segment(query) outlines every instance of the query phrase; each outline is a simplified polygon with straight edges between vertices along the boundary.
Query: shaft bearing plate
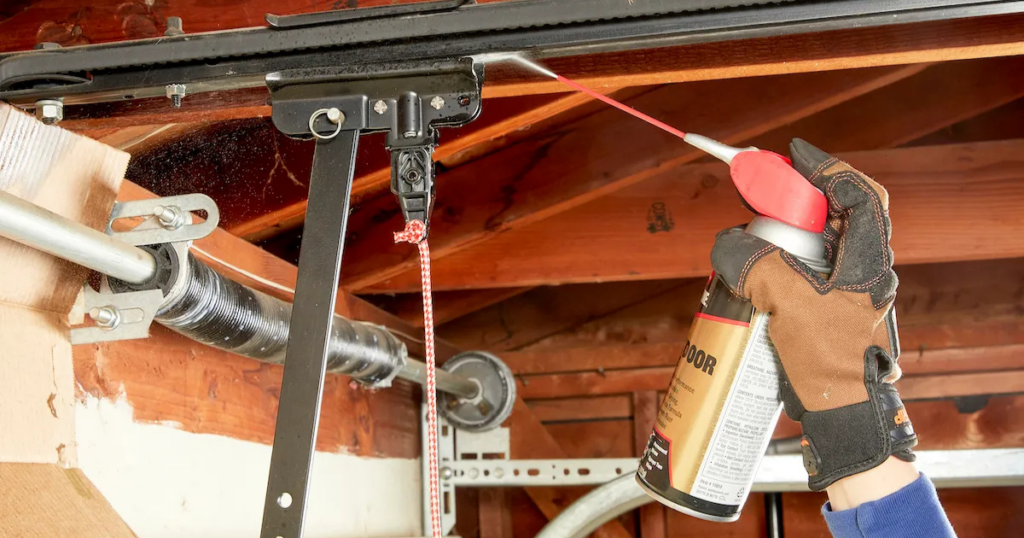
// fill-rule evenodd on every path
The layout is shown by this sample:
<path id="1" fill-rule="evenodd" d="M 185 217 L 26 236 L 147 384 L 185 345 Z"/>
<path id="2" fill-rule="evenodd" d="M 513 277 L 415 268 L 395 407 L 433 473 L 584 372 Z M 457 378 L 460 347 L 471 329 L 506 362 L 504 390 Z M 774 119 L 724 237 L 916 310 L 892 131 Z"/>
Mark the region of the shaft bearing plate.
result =
<path id="1" fill-rule="evenodd" d="M 516 395 L 516 387 L 513 373 L 499 358 L 486 352 L 472 351 L 457 355 L 445 363 L 441 368 L 447 371 L 469 379 L 480 387 L 479 393 L 473 398 L 468 399 L 448 394 L 439 393 L 440 398 L 439 407 L 446 419 L 457 428 L 469 431 L 483 431 L 497 427 L 511 414 Z"/>

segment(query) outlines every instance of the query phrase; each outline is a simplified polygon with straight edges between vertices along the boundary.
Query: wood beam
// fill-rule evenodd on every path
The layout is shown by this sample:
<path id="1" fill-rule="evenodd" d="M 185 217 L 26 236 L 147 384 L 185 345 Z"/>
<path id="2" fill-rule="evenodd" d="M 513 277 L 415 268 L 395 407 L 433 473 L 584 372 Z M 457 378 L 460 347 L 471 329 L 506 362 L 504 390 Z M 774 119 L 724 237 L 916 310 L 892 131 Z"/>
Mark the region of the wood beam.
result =
<path id="1" fill-rule="evenodd" d="M 445 168 L 451 168 L 496 151 L 526 138 L 570 122 L 595 111 L 592 98 L 582 93 L 570 93 L 528 108 L 509 115 L 501 100 L 491 100 L 486 103 L 482 117 L 465 128 L 455 130 L 450 133 L 455 138 L 441 144 L 434 152 L 434 160 Z M 304 221 L 307 202 L 303 200 L 230 228 L 230 232 L 251 241 L 263 240 L 301 225 Z M 353 181 L 353 199 L 357 201 L 382 195 L 388 192 L 390 185 L 390 167 L 386 166 L 361 175 Z M 639 92 L 636 88 L 618 93 L 629 96 Z M 492 110 L 496 111 L 496 118 L 491 120 Z"/>
<path id="2" fill-rule="evenodd" d="M 434 219 L 431 232 L 433 259 L 438 260 L 469 250 L 471 246 L 488 241 L 634 185 L 705 156 L 701 152 L 682 143 L 677 138 L 609 108 L 550 135 L 529 140 L 467 166 L 454 169 L 441 177 L 435 212 L 452 212 L 459 219 Z M 731 144 L 739 143 L 920 72 L 925 66 L 901 67 L 708 82 L 664 87 L 627 101 L 631 106 L 665 121 Z M 393 246 L 392 231 L 402 227 L 400 216 L 393 215 L 362 235 L 352 248 L 352 262 L 342 281 L 348 289 L 377 291 L 392 288 L 389 279 L 415 270 L 415 258 Z M 372 214 L 387 215 L 390 205 L 362 208 Z M 486 270 L 476 273 L 486 279 Z"/>
<path id="3" fill-rule="evenodd" d="M 488 287 L 694 277 L 710 274 L 709 253 L 717 231 L 750 219 L 750 215 L 737 201 L 725 164 L 678 166 L 627 191 L 614 194 L 523 229 L 516 230 L 434 262 L 434 289 L 466 289 Z M 892 243 L 899 264 L 925 263 L 1004 258 L 1024 256 L 1024 237 L 1019 232 L 1024 223 L 1024 139 L 945 146 L 907 148 L 843 154 L 839 155 L 884 185 L 890 194 L 894 231 Z M 373 291 L 409 291 L 419 285 L 414 275 L 403 275 L 374 286 Z"/>
<path id="4" fill-rule="evenodd" d="M 913 141 L 908 145 L 921 146 L 1017 138 L 1020 134 L 1020 126 L 1024 124 L 1024 98 L 1018 100 L 941 130 Z"/>
<path id="5" fill-rule="evenodd" d="M 139 349 L 116 344 L 121 362 L 133 368 L 132 373 L 107 378 L 101 355 L 94 355 L 82 365 L 82 379 L 92 380 L 87 389 L 106 396 L 115 395 L 120 385 L 111 383 L 111 379 L 131 379 L 144 389 L 135 392 L 151 420 L 175 420 L 161 417 L 185 415 L 189 424 L 196 424 L 195 428 L 210 427 L 220 434 L 256 436 L 256 440 L 273 439 L 273 424 L 283 368 L 260 363 L 198 345 L 196 351 L 182 351 L 177 364 L 169 368 L 165 357 L 149 348 L 141 352 L 157 362 L 141 376 L 134 360 Z M 417 437 L 410 446 L 408 426 L 417 424 L 418 407 L 408 398 L 404 414 L 395 415 L 402 426 L 383 421 L 378 443 L 374 427 L 373 405 L 365 399 L 365 390 L 351 388 L 341 376 L 329 376 L 326 392 L 343 412 L 336 415 L 328 413 L 320 428 L 335 428 L 333 436 L 329 434 L 321 440 L 327 448 L 366 447 L 374 451 L 388 443 L 402 443 L 392 450 L 413 450 L 412 455 L 418 454 Z M 293 295 L 297 268 L 218 228 L 209 236 L 196 242 L 191 250 L 193 254 L 232 279 L 279 298 L 290 300 Z M 507 424 L 512 430 L 512 457 L 543 459 L 565 457 L 565 453 L 518 396 L 514 411 Z M 412 352 L 422 352 L 417 330 L 396 317 L 340 289 L 335 311 L 340 315 L 386 326 L 406 342 Z M 222 410 L 228 404 L 202 401 L 204 389 L 207 400 L 215 400 L 221 382 L 232 385 L 232 390 L 262 391 L 261 405 L 249 409 L 254 398 L 232 397 L 232 403 L 247 408 L 249 422 L 234 424 Z M 530 497 L 548 517 L 554 517 L 572 501 L 549 488 L 529 488 Z M 153 198 L 153 194 L 125 180 L 118 196 L 119 201 Z M 165 370 L 174 369 L 173 375 L 182 377 L 191 394 L 183 399 L 176 392 L 177 383 L 171 385 L 170 398 L 174 403 L 169 406 Z M 601 538 L 631 538 L 620 523 L 612 521 L 597 531 Z M 225 358 L 235 361 L 235 372 L 208 378 L 206 367 L 231 368 L 218 362 Z M 378 399 L 411 397 L 412 385 L 401 383 L 402 390 L 394 388 L 382 392 L 395 394 Z M 458 350 L 442 339 L 437 339 L 438 355 L 446 358 Z M 213 359 L 209 364 L 199 363 L 182 371 L 181 363 L 192 366 L 198 353 L 208 353 Z M 160 345 L 160 341 L 142 340 L 134 344 L 175 349 L 175 345 Z M 362 406 L 367 412 L 353 416 L 343 413 L 351 405 Z M 361 429 L 350 437 L 352 423 Z M 253 430 L 258 421 L 266 431 Z M 227 423 L 210 422 L 210 416 Z"/>
<path id="6" fill-rule="evenodd" d="M 520 298 L 528 303 L 512 308 L 495 305 L 462 321 L 472 334 L 491 331 L 495 334 L 521 333 L 544 334 L 549 326 L 561 323 L 557 312 L 550 316 L 542 301 L 550 297 L 539 292 L 560 290 L 558 302 L 568 304 L 589 301 L 595 305 L 588 319 L 580 319 L 555 334 L 550 334 L 516 351 L 502 351 L 501 356 L 516 372 L 526 374 L 671 365 L 687 336 L 707 278 L 682 280 L 644 298 L 639 293 L 630 301 L 621 302 L 606 290 L 611 284 L 588 284 L 539 289 Z M 899 313 L 903 360 L 938 349 L 1006 346 L 1024 343 L 1020 275 L 1024 273 L 1024 258 L 1014 259 L 900 266 L 898 270 L 901 282 L 896 304 Z M 505 331 L 491 327 L 480 320 L 471 323 L 472 318 L 485 318 L 507 327 Z M 596 347 L 608 350 L 595 361 L 592 356 Z M 596 297 L 609 296 L 608 304 L 602 306 Z M 539 302 L 531 308 L 529 301 Z"/>
<path id="7" fill-rule="evenodd" d="M 947 62 L 931 65 L 918 75 L 910 77 L 750 140 L 750 145 L 787 154 L 790 140 L 798 136 L 834 153 L 893 148 L 1004 105 L 1024 95 L 1024 56 L 969 61 Z M 1008 139 L 1020 136 L 1019 130 Z M 999 139 L 991 138 L 976 141 Z"/>
<path id="8" fill-rule="evenodd" d="M 129 127 L 114 130 L 110 132 L 105 132 L 100 136 L 93 136 L 96 131 L 88 131 L 80 133 L 94 138 L 98 141 L 133 155 L 144 152 L 173 140 L 178 137 L 206 126 L 205 124 L 166 124 L 164 125 L 148 125 Z"/>
<path id="9" fill-rule="evenodd" d="M 518 391 L 525 399 L 560 398 L 622 394 L 637 391 L 651 391 L 664 390 L 670 382 L 674 366 L 669 367 L 635 368 L 597 372 L 584 372 L 519 376 Z M 978 372 L 907 375 L 896 383 L 905 401 L 986 395 L 1024 394 L 1024 365 L 1018 360 L 1016 369 Z M 972 350 L 969 356 L 972 364 L 985 364 L 989 351 L 986 347 Z M 997 349 L 994 353 L 1001 354 L 1005 351 Z"/>
<path id="10" fill-rule="evenodd" d="M 629 419 L 634 417 L 634 411 L 635 403 L 629 395 L 612 395 L 595 397 L 552 399 L 528 400 L 527 405 L 543 423 L 552 423 L 574 421 L 586 421 L 600 419 Z"/>
<path id="11" fill-rule="evenodd" d="M 476 315 L 463 317 L 438 328 L 438 334 L 464 348 L 498 351 L 517 349 L 578 325 L 665 292 L 679 286 L 680 282 L 631 282 L 604 285 L 599 294 L 580 294 L 578 289 L 566 287 L 539 288 L 482 310 Z"/>
<path id="12" fill-rule="evenodd" d="M 76 381 L 82 392 L 93 397 L 114 400 L 124 398 L 132 408 L 134 421 L 148 423 L 172 423 L 178 428 L 192 433 L 220 435 L 269 445 L 273 440 L 283 367 L 255 361 L 195 342 L 156 325 L 147 339 L 74 346 L 73 352 Z M 360 456 L 414 458 L 420 455 L 418 389 L 407 383 L 396 383 L 391 389 L 380 391 L 352 388 L 346 376 L 327 376 L 316 450 L 354 454 Z"/>
<path id="13" fill-rule="evenodd" d="M 999 16 L 846 30 L 713 43 L 589 56 L 582 62 L 578 58 L 554 59 L 548 62 L 555 71 L 596 88 L 607 88 L 892 65 L 1024 54 L 1024 15 Z M 12 49 L 29 49 L 37 39 L 77 44 L 159 35 L 171 10 L 149 6 L 126 10 L 128 19 L 107 9 L 95 9 L 96 17 L 86 16 L 87 24 L 81 24 L 83 10 L 76 6 L 60 9 L 57 0 L 50 0 L 45 10 L 31 11 L 29 15 L 11 18 L 0 23 L 0 30 L 16 37 L 5 44 Z M 324 10 L 322 2 L 270 6 L 265 0 L 248 10 L 248 18 L 241 21 L 229 20 L 233 15 L 193 0 L 175 0 L 174 13 L 197 13 L 186 17 L 184 28 L 202 30 L 264 25 L 254 13 Z M 179 112 L 177 122 L 188 122 L 216 115 L 223 119 L 269 115 L 265 89 L 223 93 Z M 76 122 L 79 128 L 161 123 L 152 118 L 166 113 L 166 99 L 149 99 L 130 104 L 84 109 L 82 113 L 69 108 L 69 121 Z M 559 83 L 508 70 L 491 77 L 484 91 L 485 97 L 501 97 L 565 91 Z M 383 0 L 362 0 L 359 6 L 376 4 Z M 110 117 L 119 116 L 119 125 L 112 125 Z"/>
<path id="14" fill-rule="evenodd" d="M 433 293 L 434 319 L 435 326 L 439 327 L 454 320 L 529 291 L 534 288 L 525 287 L 521 288 L 501 288 L 439 292 Z M 411 325 L 418 327 L 423 327 L 422 295 L 415 293 L 392 296 L 377 295 L 368 297 L 377 305 L 401 318 Z"/>

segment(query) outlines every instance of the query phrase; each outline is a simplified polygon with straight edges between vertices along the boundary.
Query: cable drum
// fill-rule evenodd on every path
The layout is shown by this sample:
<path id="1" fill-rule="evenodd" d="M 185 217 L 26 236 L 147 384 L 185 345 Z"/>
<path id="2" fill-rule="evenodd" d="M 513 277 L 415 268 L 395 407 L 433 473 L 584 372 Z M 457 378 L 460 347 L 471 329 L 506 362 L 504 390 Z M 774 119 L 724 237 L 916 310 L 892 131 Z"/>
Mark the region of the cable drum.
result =
<path id="1" fill-rule="evenodd" d="M 156 318 L 158 322 L 196 341 L 254 359 L 283 365 L 287 345 L 292 305 L 246 287 L 222 276 L 189 254 L 186 270 L 182 276 L 187 279 L 178 297 L 169 299 Z M 365 384 L 373 386 L 387 386 L 406 362 L 407 352 L 405 345 L 383 328 L 334 316 L 327 365 L 327 372 L 348 375 Z"/>

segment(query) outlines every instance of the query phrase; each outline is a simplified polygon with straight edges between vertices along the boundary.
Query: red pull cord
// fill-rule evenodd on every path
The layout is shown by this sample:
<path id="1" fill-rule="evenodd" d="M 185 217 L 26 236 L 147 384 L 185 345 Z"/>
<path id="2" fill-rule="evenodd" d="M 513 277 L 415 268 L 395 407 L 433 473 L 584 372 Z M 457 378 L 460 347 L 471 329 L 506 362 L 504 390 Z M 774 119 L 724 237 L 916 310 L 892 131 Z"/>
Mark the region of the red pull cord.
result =
<path id="1" fill-rule="evenodd" d="M 426 236 L 426 226 L 421 220 L 414 220 L 407 223 L 404 231 L 394 233 L 395 243 L 404 242 L 416 244 L 419 251 L 423 301 L 425 357 L 426 366 L 427 434 L 428 443 L 431 532 L 432 538 L 442 538 L 441 529 L 438 461 L 437 416 L 435 367 L 436 362 L 430 268 L 430 251 Z"/>

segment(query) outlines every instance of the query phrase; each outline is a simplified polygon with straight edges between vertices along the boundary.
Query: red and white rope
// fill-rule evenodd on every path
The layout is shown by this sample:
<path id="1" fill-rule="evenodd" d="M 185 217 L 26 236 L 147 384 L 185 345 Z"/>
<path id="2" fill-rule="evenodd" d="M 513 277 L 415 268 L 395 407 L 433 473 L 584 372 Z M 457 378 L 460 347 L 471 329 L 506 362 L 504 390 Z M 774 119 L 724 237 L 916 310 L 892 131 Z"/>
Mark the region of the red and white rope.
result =
<path id="1" fill-rule="evenodd" d="M 407 223 L 405 230 L 394 234 L 395 242 L 406 242 L 416 244 L 419 250 L 423 299 L 425 356 L 426 368 L 426 386 L 428 437 L 429 480 L 431 524 L 432 538 L 441 538 L 440 500 L 439 485 L 436 393 L 434 327 L 430 271 L 430 253 L 426 235 L 426 226 L 421 220 L 414 220 Z"/>

